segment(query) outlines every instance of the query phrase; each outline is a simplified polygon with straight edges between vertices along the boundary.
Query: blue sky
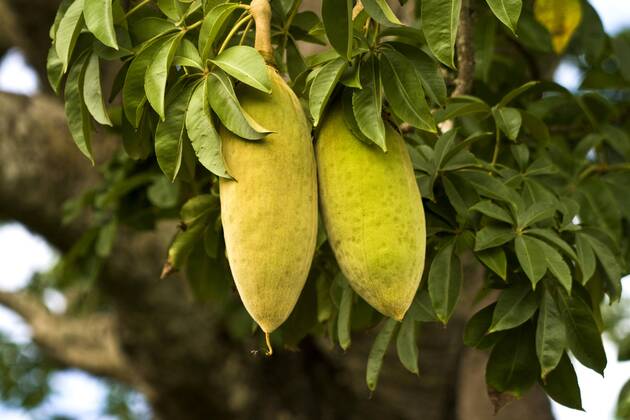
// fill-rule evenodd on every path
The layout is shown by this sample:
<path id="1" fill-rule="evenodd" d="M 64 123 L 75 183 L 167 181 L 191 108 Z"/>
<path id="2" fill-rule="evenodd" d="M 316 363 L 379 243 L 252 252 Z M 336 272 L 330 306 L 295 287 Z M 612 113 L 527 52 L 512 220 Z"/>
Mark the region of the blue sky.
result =
<path id="1" fill-rule="evenodd" d="M 26 284 L 33 272 L 48 269 L 58 258 L 41 238 L 32 235 L 18 224 L 0 225 L 0 289 L 15 290 Z M 586 412 L 580 412 L 554 405 L 554 411 L 558 420 L 596 420 L 611 419 L 617 395 L 621 387 L 630 376 L 630 363 L 616 363 L 616 349 L 609 341 L 605 345 L 609 361 L 604 378 L 576 363 Z M 77 370 L 56 374 L 53 378 L 53 394 L 36 417 L 41 418 L 49 417 L 53 414 L 64 414 L 80 420 L 105 420 L 99 416 L 106 396 L 102 382 Z M 26 94 L 36 93 L 38 87 L 34 73 L 27 67 L 18 51 L 12 51 L 0 65 L 0 90 Z M 602 18 L 606 31 L 613 34 L 630 25 L 630 0 L 590 0 Z M 0 307 L 0 330 L 21 342 L 28 341 L 30 336 L 29 328 L 14 314 Z M 580 75 L 578 70 L 569 63 L 562 63 L 556 75 L 557 81 L 569 88 L 576 88 L 579 84 Z M 19 410 L 5 407 L 0 402 L 0 417 L 4 420 L 30 420 L 32 416 Z M 50 292 L 46 297 L 46 302 L 52 310 L 64 310 L 63 296 Z M 142 401 L 137 404 L 142 410 Z"/>

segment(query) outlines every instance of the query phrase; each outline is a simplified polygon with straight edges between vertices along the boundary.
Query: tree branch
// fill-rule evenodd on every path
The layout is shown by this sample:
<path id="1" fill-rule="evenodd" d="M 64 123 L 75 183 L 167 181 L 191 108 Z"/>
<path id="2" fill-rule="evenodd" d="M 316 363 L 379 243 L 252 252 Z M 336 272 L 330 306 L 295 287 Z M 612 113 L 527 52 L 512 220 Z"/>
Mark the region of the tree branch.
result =
<path id="1" fill-rule="evenodd" d="M 471 91 L 474 79 L 474 70 L 475 66 L 474 57 L 472 26 L 472 21 L 471 16 L 472 8 L 470 7 L 469 0 L 463 0 L 461 9 L 459 29 L 456 42 L 458 69 L 458 75 L 455 81 L 456 87 L 451 96 L 458 96 L 467 94 Z"/>
<path id="2" fill-rule="evenodd" d="M 32 328 L 33 340 L 46 350 L 46 354 L 63 365 L 79 368 L 95 375 L 115 379 L 132 386 L 147 389 L 136 376 L 120 350 L 120 343 L 115 334 L 114 322 L 110 315 L 102 314 L 96 314 L 83 318 L 73 318 L 52 314 L 38 298 L 27 292 L 9 292 L 1 291 L 0 296 L 0 304 L 12 310 L 24 318 Z"/>

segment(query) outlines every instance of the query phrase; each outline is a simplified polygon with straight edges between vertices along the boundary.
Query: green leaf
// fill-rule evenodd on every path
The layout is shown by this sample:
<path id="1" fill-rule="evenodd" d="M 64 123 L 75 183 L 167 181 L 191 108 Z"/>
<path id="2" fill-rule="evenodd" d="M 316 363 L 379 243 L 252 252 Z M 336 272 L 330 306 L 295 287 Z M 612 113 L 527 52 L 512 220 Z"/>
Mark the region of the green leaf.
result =
<path id="1" fill-rule="evenodd" d="M 607 363 L 606 356 L 603 346 L 600 332 L 595 321 L 591 307 L 579 297 L 569 296 L 560 289 L 557 295 L 557 303 L 560 311 L 564 316 L 568 346 L 576 358 L 585 366 L 594 370 L 603 375 L 604 369 Z"/>
<path id="2" fill-rule="evenodd" d="M 64 74 L 63 65 L 57 54 L 56 50 L 53 45 L 48 52 L 46 67 L 48 80 L 54 92 L 58 95 L 60 92 L 62 79 Z"/>
<path id="3" fill-rule="evenodd" d="M 435 114 L 435 120 L 439 122 L 473 114 L 484 114 L 489 113 L 492 111 L 488 104 L 477 98 L 465 96 L 460 96 L 458 97 L 449 99 L 449 102 L 445 108 L 438 110 Z"/>
<path id="4" fill-rule="evenodd" d="M 179 30 L 177 26 L 172 22 L 165 19 L 152 16 L 148 17 L 142 18 L 132 24 L 129 29 L 135 45 L 146 46 L 145 43 L 148 44 L 152 42 L 157 38 Z"/>
<path id="5" fill-rule="evenodd" d="M 362 2 L 362 3 L 367 14 L 371 17 L 377 22 L 385 26 L 399 25 L 401 23 L 388 5 L 386 0 L 366 0 Z"/>
<path id="6" fill-rule="evenodd" d="M 547 375 L 542 385 L 548 396 L 558 403 L 573 409 L 579 410 L 583 410 L 580 390 L 576 373 L 568 355 L 564 352 L 556 368 Z"/>
<path id="7" fill-rule="evenodd" d="M 87 67 L 85 73 L 83 92 L 83 98 L 88 109 L 93 118 L 100 124 L 105 125 L 112 126 L 112 124 L 105 105 L 102 93 L 100 74 L 99 57 L 94 53 L 92 53 L 87 62 Z"/>
<path id="8" fill-rule="evenodd" d="M 503 202 L 509 203 L 514 208 L 521 208 L 522 200 L 518 194 L 514 190 L 507 186 L 500 180 L 495 177 L 490 175 L 486 172 L 476 171 L 466 171 L 461 173 L 466 179 L 479 193 L 481 195 Z"/>
<path id="9" fill-rule="evenodd" d="M 536 335 L 536 352 L 541 369 L 541 378 L 545 378 L 558 365 L 567 345 L 566 332 L 563 317 L 550 292 L 545 288 L 543 294 L 538 316 Z"/>
<path id="10" fill-rule="evenodd" d="M 479 202 L 469 209 L 471 210 L 479 212 L 489 217 L 509 224 L 513 224 L 513 220 L 511 216 L 508 211 L 488 200 L 484 200 Z"/>
<path id="11" fill-rule="evenodd" d="M 498 128 L 512 141 L 516 141 L 522 124 L 522 118 L 519 110 L 515 108 L 505 107 L 500 107 L 498 108 L 493 108 L 492 113 Z"/>
<path id="12" fill-rule="evenodd" d="M 223 3 L 217 5 L 206 14 L 200 29 L 198 48 L 204 61 L 209 58 L 214 56 L 213 45 L 219 35 L 223 29 L 226 23 L 234 11 L 238 10 L 239 5 L 236 3 Z"/>
<path id="13" fill-rule="evenodd" d="M 349 284 L 344 277 L 341 299 L 337 321 L 338 337 L 340 346 L 343 350 L 347 350 L 350 347 L 351 341 L 350 327 L 352 310 L 353 292 Z"/>
<path id="14" fill-rule="evenodd" d="M 609 280 L 609 295 L 611 296 L 611 300 L 618 300 L 621 295 L 621 277 L 623 271 L 614 253 L 610 249 L 610 248 L 598 239 L 588 234 L 586 237 L 603 268 L 606 273 Z"/>
<path id="15" fill-rule="evenodd" d="M 114 49 L 118 50 L 118 44 L 117 42 L 112 9 L 112 0 L 84 0 L 84 8 L 83 12 L 87 28 L 100 41 L 104 44 Z"/>
<path id="16" fill-rule="evenodd" d="M 183 38 L 181 42 L 178 49 L 175 54 L 173 61 L 173 65 L 179 66 L 192 67 L 200 70 L 204 70 L 204 68 L 201 57 L 194 43 L 186 38 Z"/>
<path id="17" fill-rule="evenodd" d="M 502 245 L 514 239 L 515 234 L 512 228 L 490 225 L 488 225 L 476 233 L 475 247 L 474 250 L 476 252 Z"/>
<path id="18" fill-rule="evenodd" d="M 176 85 L 172 88 L 167 100 L 166 111 L 169 117 L 162 121 L 158 122 L 155 137 L 155 152 L 158 163 L 163 173 L 172 181 L 174 181 L 181 167 L 183 150 L 183 144 L 186 136 L 185 127 L 186 113 L 191 96 L 193 86 L 191 85 L 184 88 L 180 85 Z"/>
<path id="19" fill-rule="evenodd" d="M 192 146 L 199 161 L 204 167 L 216 175 L 228 179 L 232 178 L 227 169 L 221 151 L 221 140 L 213 122 L 210 108 L 208 95 L 207 80 L 203 80 L 195 89 L 191 97 L 186 114 L 186 127 Z"/>
<path id="20" fill-rule="evenodd" d="M 466 346 L 470 347 L 479 348 L 483 347 L 484 340 L 485 340 L 492 321 L 493 314 L 496 304 L 494 303 L 483 308 L 473 315 L 467 323 L 464 332 L 463 341 Z"/>
<path id="21" fill-rule="evenodd" d="M 416 340 L 416 323 L 414 319 L 410 317 L 405 317 L 402 322 L 397 337 L 396 344 L 398 357 L 401 363 L 406 369 L 415 374 L 419 374 L 418 361 L 418 348 Z"/>
<path id="22" fill-rule="evenodd" d="M 88 55 L 84 54 L 74 63 L 70 69 L 66 83 L 64 95 L 65 108 L 65 112 L 71 134 L 73 139 L 80 151 L 94 164 L 91 145 L 91 128 L 89 112 L 83 101 L 83 87 Z"/>
<path id="23" fill-rule="evenodd" d="M 123 106 L 125 115 L 134 127 L 138 128 L 143 112 L 143 107 L 146 102 L 145 87 L 144 89 L 146 71 L 153 59 L 153 57 L 162 46 L 169 40 L 166 36 L 155 40 L 147 45 L 135 58 L 131 63 L 127 72 L 122 90 Z"/>
<path id="24" fill-rule="evenodd" d="M 454 246 L 452 242 L 438 251 L 431 264 L 428 279 L 428 289 L 431 299 L 433 307 L 438 318 L 445 325 L 453 313 L 460 294 L 462 277 L 461 266 L 459 259 L 454 253 Z"/>
<path id="25" fill-rule="evenodd" d="M 501 247 L 496 247 L 477 252 L 475 254 L 481 261 L 484 265 L 490 269 L 504 280 L 507 280 L 507 259 L 505 253 Z"/>
<path id="26" fill-rule="evenodd" d="M 392 42 L 391 45 L 412 63 L 426 93 L 433 102 L 439 105 L 445 105 L 447 97 L 447 91 L 444 79 L 440 73 L 439 64 L 423 51 L 419 48 L 409 45 L 401 43 L 396 43 Z"/>
<path id="27" fill-rule="evenodd" d="M 544 253 L 546 248 L 540 245 L 546 245 L 541 241 L 532 237 L 522 235 L 518 235 L 515 241 L 515 248 L 518 260 L 521 266 L 534 287 L 543 276 L 547 270 L 547 266 Z"/>
<path id="28" fill-rule="evenodd" d="M 486 367 L 486 383 L 494 390 L 519 398 L 534 384 L 538 375 L 538 365 L 535 352 L 533 335 L 528 327 L 522 327 L 505 334 L 493 348 Z"/>
<path id="29" fill-rule="evenodd" d="M 618 397 L 617 402 L 616 415 L 618 419 L 626 419 L 630 417 L 630 379 L 624 385 L 621 390 Z"/>
<path id="30" fill-rule="evenodd" d="M 363 134 L 382 149 L 383 151 L 387 151 L 385 135 L 385 126 L 381 115 L 382 109 L 382 98 L 380 76 L 377 59 L 372 57 L 361 66 L 361 79 L 362 89 L 353 91 L 352 100 L 353 113 L 360 129 Z"/>
<path id="31" fill-rule="evenodd" d="M 586 235 L 579 233 L 577 233 L 575 237 L 578 264 L 582 273 L 582 284 L 586 284 L 591 278 L 595 272 L 596 268 L 596 256 Z"/>
<path id="32" fill-rule="evenodd" d="M 206 226 L 205 221 L 188 225 L 186 230 L 178 232 L 173 242 L 169 248 L 167 260 L 172 267 L 176 269 L 181 269 L 187 261 L 189 256 L 197 244 L 202 240 Z"/>
<path id="33" fill-rule="evenodd" d="M 175 207 L 178 203 L 180 192 L 179 183 L 172 183 L 162 175 L 158 174 L 151 185 L 147 190 L 147 197 L 152 204 L 161 209 L 169 209 Z"/>
<path id="34" fill-rule="evenodd" d="M 452 68 L 455 68 L 454 59 L 454 49 L 459 23 L 461 4 L 461 0 L 423 0 L 421 4 L 421 26 L 430 49 L 434 56 L 442 63 Z"/>
<path id="35" fill-rule="evenodd" d="M 353 0 L 322 0 L 322 7 L 321 14 L 323 23 L 327 37 L 332 47 L 338 52 L 340 56 L 348 60 L 351 58 L 353 34 L 352 14 Z"/>
<path id="36" fill-rule="evenodd" d="M 225 50 L 215 57 L 211 62 L 236 79 L 254 88 L 266 93 L 271 93 L 271 81 L 269 77 L 267 66 L 264 59 L 260 53 L 252 47 L 246 46 L 234 46 Z"/>
<path id="37" fill-rule="evenodd" d="M 491 9 L 496 17 L 515 34 L 522 7 L 522 0 L 486 0 Z"/>
<path id="38" fill-rule="evenodd" d="M 319 123 L 325 108 L 334 89 L 341 77 L 344 71 L 347 67 L 347 63 L 343 58 L 338 58 L 324 65 L 314 78 L 309 91 L 309 108 L 313 121 L 315 128 Z"/>
<path id="39" fill-rule="evenodd" d="M 388 318 L 385 321 L 374 342 L 369 354 L 368 359 L 366 373 L 366 382 L 369 390 L 373 391 L 376 389 L 380 372 L 385 354 L 398 324 L 395 320 Z"/>
<path id="40" fill-rule="evenodd" d="M 527 230 L 527 234 L 536 236 L 543 239 L 547 242 L 554 245 L 575 261 L 579 260 L 578 259 L 576 254 L 572 247 L 565 241 L 554 231 L 550 229 L 542 229 L 534 228 Z"/>
<path id="41" fill-rule="evenodd" d="M 256 140 L 264 138 L 270 131 L 257 124 L 241 107 L 233 88 L 231 79 L 222 71 L 218 70 L 208 74 L 207 79 L 208 99 L 213 110 L 226 128 L 235 134 L 243 138 L 251 140 Z"/>
<path id="42" fill-rule="evenodd" d="M 179 34 L 169 37 L 167 41 L 162 45 L 153 58 L 145 74 L 144 87 L 145 93 L 149 103 L 161 118 L 161 120 L 165 120 L 165 99 L 166 85 L 170 67 L 171 67 L 174 57 L 184 33 L 180 32 Z"/>
<path id="43" fill-rule="evenodd" d="M 100 229 L 99 228 L 99 233 L 95 243 L 95 252 L 99 257 L 104 258 L 108 257 L 111 253 L 116 237 L 118 225 L 116 217 L 114 218 L 106 224 Z"/>
<path id="44" fill-rule="evenodd" d="M 63 74 L 67 71 L 74 48 L 83 24 L 83 0 L 75 0 L 66 11 L 59 23 L 54 42 L 57 54 L 63 65 Z"/>
<path id="45" fill-rule="evenodd" d="M 401 54 L 395 50 L 385 49 L 381 55 L 379 62 L 383 87 L 390 106 L 395 115 L 404 121 L 417 128 L 431 132 L 437 132 L 436 127 L 430 110 L 425 98 L 422 83 L 410 61 Z"/>
<path id="46" fill-rule="evenodd" d="M 534 87 L 541 83 L 538 81 L 530 81 L 512 90 L 506 94 L 496 106 L 498 108 L 504 107 L 517 97 Z"/>
<path id="47" fill-rule="evenodd" d="M 493 315 L 492 324 L 489 330 L 490 333 L 514 328 L 521 325 L 532 318 L 538 307 L 538 303 L 535 295 L 529 286 L 520 282 L 502 291 L 497 302 Z"/>
<path id="48" fill-rule="evenodd" d="M 438 321 L 438 320 L 434 312 L 428 291 L 424 288 L 416 294 L 408 312 L 408 317 L 410 317 L 414 320 L 418 322 L 434 322 Z"/>
<path id="49" fill-rule="evenodd" d="M 558 280 L 568 293 L 571 293 L 572 283 L 572 275 L 569 267 L 562 257 L 561 254 L 552 247 L 541 241 L 539 245 L 543 248 L 546 263 L 549 270 Z"/>
<path id="50" fill-rule="evenodd" d="M 157 0 L 157 4 L 159 9 L 170 19 L 174 21 L 178 21 L 182 18 L 185 8 L 184 10 L 185 5 L 178 0 Z"/>
<path id="51" fill-rule="evenodd" d="M 523 229 L 541 221 L 549 219 L 553 217 L 556 211 L 556 207 L 553 203 L 547 202 L 536 202 L 529 207 L 525 211 L 517 213 L 518 226 Z"/>

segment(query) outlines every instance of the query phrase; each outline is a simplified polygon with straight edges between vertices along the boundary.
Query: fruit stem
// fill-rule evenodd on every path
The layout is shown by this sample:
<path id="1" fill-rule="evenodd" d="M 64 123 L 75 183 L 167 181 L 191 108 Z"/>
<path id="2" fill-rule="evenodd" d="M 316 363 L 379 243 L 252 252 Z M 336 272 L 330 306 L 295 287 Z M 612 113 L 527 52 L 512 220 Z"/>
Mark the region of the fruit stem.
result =
<path id="1" fill-rule="evenodd" d="M 273 349 L 270 340 L 270 334 L 266 332 L 265 333 L 265 339 L 267 347 L 266 356 L 271 356 L 273 353 Z"/>
<path id="2" fill-rule="evenodd" d="M 255 22 L 256 27 L 255 40 L 255 48 L 258 50 L 265 60 L 267 64 L 274 65 L 273 50 L 271 40 L 271 20 L 272 14 L 269 0 L 252 0 L 250 6 L 250 12 Z"/>

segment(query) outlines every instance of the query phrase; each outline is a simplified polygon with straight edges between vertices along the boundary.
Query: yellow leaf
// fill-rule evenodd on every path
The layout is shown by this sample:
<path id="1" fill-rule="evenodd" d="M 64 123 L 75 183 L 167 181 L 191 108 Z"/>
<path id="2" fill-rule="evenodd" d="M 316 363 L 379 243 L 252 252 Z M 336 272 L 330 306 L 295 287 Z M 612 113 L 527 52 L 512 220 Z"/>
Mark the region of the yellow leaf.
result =
<path id="1" fill-rule="evenodd" d="M 558 54 L 562 53 L 568 45 L 571 38 L 580 23 L 582 15 L 582 9 L 580 0 L 536 0 L 534 7 L 534 13 L 536 18 L 541 24 L 547 28 L 551 35 L 554 51 Z"/>

